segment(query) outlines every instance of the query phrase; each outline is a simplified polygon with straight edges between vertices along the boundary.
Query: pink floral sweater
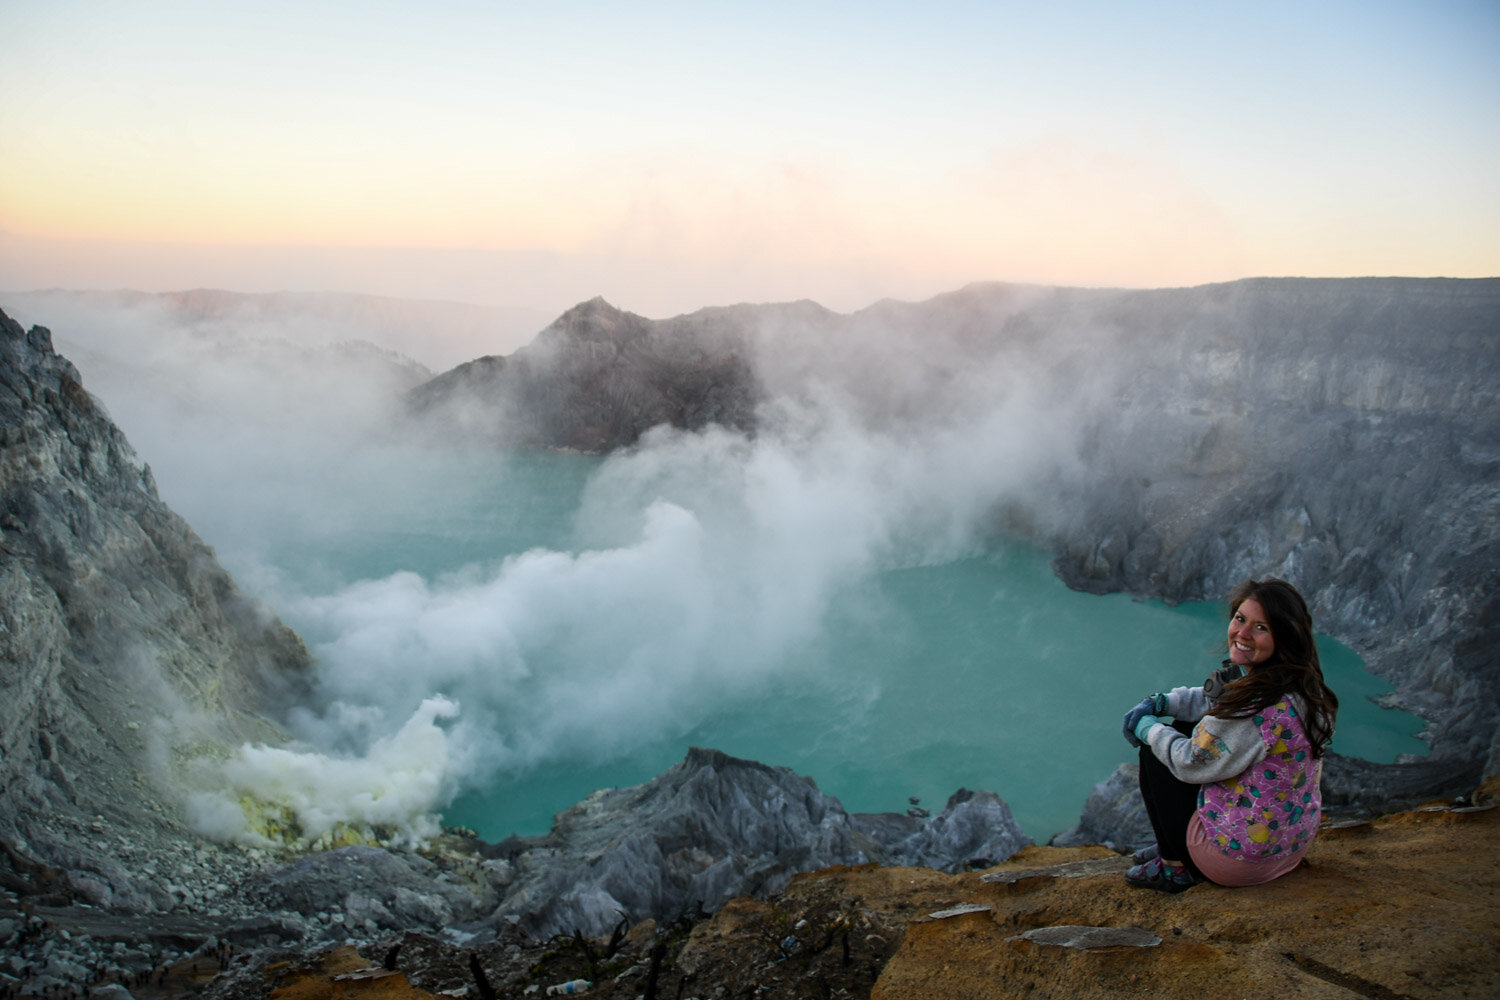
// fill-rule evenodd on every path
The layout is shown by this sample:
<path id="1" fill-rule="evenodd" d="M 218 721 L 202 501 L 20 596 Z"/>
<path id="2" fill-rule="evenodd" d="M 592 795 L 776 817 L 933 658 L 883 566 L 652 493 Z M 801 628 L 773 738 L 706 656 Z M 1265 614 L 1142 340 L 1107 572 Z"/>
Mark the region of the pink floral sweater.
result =
<path id="1" fill-rule="evenodd" d="M 1315 836 L 1321 817 L 1321 760 L 1314 757 L 1303 727 L 1301 700 L 1290 694 L 1252 715 L 1227 719 L 1206 715 L 1212 706 L 1200 687 L 1179 687 L 1167 694 L 1167 713 L 1176 719 L 1197 722 L 1190 737 L 1166 725 L 1153 726 L 1146 735 L 1152 752 L 1180 781 L 1200 785 L 1197 816 L 1211 842 L 1229 859 L 1254 862 L 1278 859 L 1303 851 Z"/>

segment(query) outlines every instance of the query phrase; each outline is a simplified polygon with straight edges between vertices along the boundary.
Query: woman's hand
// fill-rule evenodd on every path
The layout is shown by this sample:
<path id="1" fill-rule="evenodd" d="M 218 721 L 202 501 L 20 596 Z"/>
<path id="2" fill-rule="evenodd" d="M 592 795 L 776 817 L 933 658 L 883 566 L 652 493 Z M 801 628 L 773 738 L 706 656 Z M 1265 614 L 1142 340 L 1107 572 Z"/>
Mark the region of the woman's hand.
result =
<path id="1" fill-rule="evenodd" d="M 1147 743 L 1147 735 L 1150 729 L 1157 725 L 1166 725 L 1165 720 L 1150 714 L 1145 714 L 1138 719 L 1133 734 L 1138 746 Z"/>
<path id="2" fill-rule="evenodd" d="M 1135 734 L 1136 727 L 1142 718 L 1153 716 L 1158 710 L 1158 695 L 1144 699 L 1124 716 L 1122 729 L 1126 740 L 1133 747 L 1142 747 L 1142 742 Z"/>

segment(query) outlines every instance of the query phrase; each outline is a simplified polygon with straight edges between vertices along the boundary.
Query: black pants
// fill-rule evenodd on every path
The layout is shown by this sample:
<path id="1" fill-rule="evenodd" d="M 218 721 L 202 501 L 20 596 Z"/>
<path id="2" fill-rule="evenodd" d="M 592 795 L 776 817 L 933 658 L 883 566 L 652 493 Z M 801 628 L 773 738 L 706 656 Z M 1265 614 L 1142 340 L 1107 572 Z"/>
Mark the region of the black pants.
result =
<path id="1" fill-rule="evenodd" d="M 1149 744 L 1140 748 L 1139 782 L 1146 810 L 1156 836 L 1161 858 L 1185 864 L 1189 872 L 1199 879 L 1204 878 L 1190 858 L 1186 840 L 1188 823 L 1196 811 L 1200 785 L 1183 782 L 1153 755 Z M 1193 727 L 1190 723 L 1179 722 L 1173 728 L 1190 735 Z"/>

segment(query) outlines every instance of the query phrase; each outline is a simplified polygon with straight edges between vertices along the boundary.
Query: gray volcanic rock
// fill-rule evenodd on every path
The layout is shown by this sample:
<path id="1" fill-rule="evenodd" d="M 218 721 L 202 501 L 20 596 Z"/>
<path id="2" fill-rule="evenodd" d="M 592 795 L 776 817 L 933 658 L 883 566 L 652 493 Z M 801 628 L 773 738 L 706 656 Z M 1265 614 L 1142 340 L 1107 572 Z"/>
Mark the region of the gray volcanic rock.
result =
<path id="1" fill-rule="evenodd" d="M 1029 843 L 1002 800 L 990 792 L 959 791 L 936 818 L 850 815 L 808 777 L 713 750 L 693 748 L 682 762 L 641 786 L 600 791 L 558 815 L 548 836 L 463 846 L 450 837 L 424 853 L 367 846 L 338 848 L 265 865 L 230 889 L 216 902 L 235 919 L 218 923 L 221 936 L 250 945 L 269 945 L 281 940 L 373 939 L 392 931 L 457 932 L 482 938 L 518 936 L 537 941 L 579 930 L 590 936 L 607 934 L 623 920 L 668 922 L 718 908 L 733 897 L 777 893 L 798 873 L 829 867 L 873 862 L 959 870 L 998 863 Z"/>
<path id="2" fill-rule="evenodd" d="M 507 357 L 486 356 L 454 369 L 413 390 L 408 397 L 412 411 L 441 427 L 456 426 L 468 434 L 513 445 L 566 448 L 587 452 L 605 452 L 632 444 L 649 428 L 664 424 L 691 430 L 714 424 L 743 429 L 751 427 L 757 394 L 747 357 L 744 330 L 731 323 L 655 322 L 614 308 L 600 297 L 573 308 L 540 333 L 533 343 Z"/>
<path id="3" fill-rule="evenodd" d="M 1437 754 L 1396 766 L 1379 764 L 1330 752 L 1325 759 L 1322 783 L 1324 812 L 1331 816 L 1349 818 L 1385 814 L 1412 808 L 1434 799 L 1457 798 L 1471 794 L 1485 777 L 1495 773 L 1486 759 Z"/>
<path id="4" fill-rule="evenodd" d="M 942 814 L 927 821 L 887 824 L 871 817 L 849 816 L 837 799 L 822 794 L 813 781 L 785 769 L 731 757 L 718 751 L 693 748 L 684 761 L 641 786 L 601 791 L 558 815 L 547 837 L 508 840 L 488 851 L 510 867 L 495 920 L 518 924 L 541 937 L 582 929 L 585 934 L 606 933 L 623 918 L 669 920 L 702 908 L 711 912 L 736 895 L 766 895 L 783 889 L 793 874 L 840 864 L 861 864 L 876 860 L 955 870 L 980 854 L 999 861 L 1030 843 L 993 793 L 958 793 Z"/>
<path id="5" fill-rule="evenodd" d="M 243 895 L 258 910 L 293 913 L 343 925 L 348 931 L 372 934 L 382 931 L 418 928 L 435 932 L 462 922 L 472 921 L 493 911 L 498 896 L 478 864 L 441 866 L 417 853 L 364 846 L 352 846 L 314 854 L 265 870 Z"/>
<path id="6" fill-rule="evenodd" d="M 949 873 L 994 866 L 1031 843 L 1014 820 L 1007 803 L 993 792 L 961 788 L 949 798 L 943 811 L 935 817 L 919 818 L 898 813 L 854 814 L 852 824 L 869 842 L 865 846 L 872 860 L 881 864 L 932 868 Z"/>
<path id="7" fill-rule="evenodd" d="M 1053 837 L 1050 846 L 1065 847 L 1100 844 L 1121 852 L 1133 851 L 1156 841 L 1139 787 L 1139 764 L 1126 763 L 1118 766 L 1108 779 L 1094 786 L 1088 796 L 1078 825 Z"/>
<path id="8" fill-rule="evenodd" d="M 262 606 L 243 595 L 199 538 L 159 500 L 150 473 L 79 379 L 76 368 L 53 351 L 49 331 L 37 326 L 28 333 L 0 313 L 0 663 L 0 868 L 8 885 L 34 893 L 50 880 L 52 897 L 149 910 L 172 908 L 183 900 L 182 871 L 158 874 L 151 860 L 158 853 L 196 872 L 176 808 L 177 769 L 185 760 L 251 739 L 280 739 L 280 732 L 259 713 L 267 699 L 286 695 L 302 678 L 309 659 L 301 641 Z"/>

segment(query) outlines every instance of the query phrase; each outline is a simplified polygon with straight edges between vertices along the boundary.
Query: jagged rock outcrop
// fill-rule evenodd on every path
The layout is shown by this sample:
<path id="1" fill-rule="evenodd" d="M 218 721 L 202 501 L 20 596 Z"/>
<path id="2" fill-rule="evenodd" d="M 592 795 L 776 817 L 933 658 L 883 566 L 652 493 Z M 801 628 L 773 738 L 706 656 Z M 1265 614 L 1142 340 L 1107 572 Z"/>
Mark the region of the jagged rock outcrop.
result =
<path id="1" fill-rule="evenodd" d="M 208 548 L 158 497 L 151 476 L 66 359 L 55 354 L 46 328 L 25 330 L 0 313 L 0 702 L 0 868 L 9 884 L 31 886 L 57 872 L 47 896 L 149 910 L 170 908 L 183 898 L 165 887 L 183 876 L 156 877 L 152 854 L 192 856 L 176 814 L 175 772 L 185 759 L 247 740 L 281 738 L 259 711 L 300 683 L 309 661 L 304 647 L 267 609 L 242 594 Z"/>
<path id="2" fill-rule="evenodd" d="M 600 453 L 632 444 L 651 427 L 664 424 L 692 430 L 713 424 L 745 429 L 751 426 L 757 397 L 742 326 L 653 321 L 619 310 L 598 298 L 574 307 L 540 333 L 531 344 L 506 357 L 486 356 L 455 368 L 409 393 L 411 410 L 436 425 L 509 445 L 564 448 Z"/>
<path id="3" fill-rule="evenodd" d="M 1120 764 L 1107 779 L 1095 785 L 1086 798 L 1079 822 L 1075 827 L 1054 836 L 1049 842 L 1052 846 L 1069 847 L 1099 844 L 1121 852 L 1130 852 L 1155 842 L 1155 837 L 1139 786 L 1139 765 L 1135 763 Z"/>
<path id="4" fill-rule="evenodd" d="M 986 867 L 1014 853 L 1031 841 L 1022 836 L 1007 804 L 995 792 L 960 789 L 949 798 L 943 811 L 934 817 L 895 813 L 855 814 L 851 817 L 854 828 L 869 842 L 865 849 L 871 860 L 884 865 L 924 866 L 947 872 Z"/>
<path id="5" fill-rule="evenodd" d="M 956 871 L 974 858 L 1003 859 L 1030 842 L 994 793 L 958 792 L 940 815 L 926 820 L 899 817 L 906 822 L 881 822 L 879 817 L 850 816 L 836 798 L 823 795 L 812 780 L 786 769 L 734 758 L 715 750 L 693 748 L 681 763 L 639 787 L 601 791 L 558 815 L 551 833 L 540 838 L 513 838 L 485 851 L 510 867 L 496 918 L 543 936 L 580 929 L 589 934 L 605 933 L 623 918 L 668 921 L 701 908 L 711 911 L 737 895 L 763 895 L 782 889 L 793 874 L 839 864 L 902 863 Z"/>
<path id="6" fill-rule="evenodd" d="M 294 914 L 340 924 L 349 932 L 365 934 L 419 928 L 432 933 L 490 914 L 496 902 L 496 891 L 478 863 L 440 865 L 412 851 L 393 851 L 371 846 L 351 846 L 317 853 L 266 869 L 244 892 L 244 898 L 258 910 Z"/>

